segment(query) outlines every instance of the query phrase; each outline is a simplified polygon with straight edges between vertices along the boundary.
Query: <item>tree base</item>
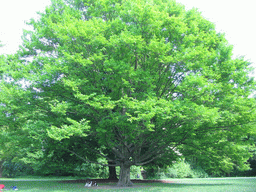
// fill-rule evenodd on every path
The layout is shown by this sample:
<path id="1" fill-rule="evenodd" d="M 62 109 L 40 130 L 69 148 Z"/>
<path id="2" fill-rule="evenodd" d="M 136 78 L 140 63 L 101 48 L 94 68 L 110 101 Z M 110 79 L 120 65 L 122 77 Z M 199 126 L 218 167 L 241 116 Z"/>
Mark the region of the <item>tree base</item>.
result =
<path id="1" fill-rule="evenodd" d="M 117 186 L 120 187 L 129 187 L 133 186 L 133 183 L 130 181 L 126 183 L 125 183 L 118 181 Z"/>
<path id="2" fill-rule="evenodd" d="M 120 173 L 119 180 L 117 184 L 118 187 L 129 187 L 133 185 L 133 184 L 130 179 L 130 166 L 132 166 L 128 163 L 130 162 L 126 163 L 122 163 L 120 166 Z"/>

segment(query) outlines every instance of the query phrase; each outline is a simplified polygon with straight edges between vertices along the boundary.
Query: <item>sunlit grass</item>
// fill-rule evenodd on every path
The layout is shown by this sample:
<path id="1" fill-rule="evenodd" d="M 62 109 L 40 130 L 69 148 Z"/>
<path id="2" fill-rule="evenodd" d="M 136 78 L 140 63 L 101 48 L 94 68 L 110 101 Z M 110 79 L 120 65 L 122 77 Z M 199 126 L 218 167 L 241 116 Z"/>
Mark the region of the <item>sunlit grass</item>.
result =
<path id="1" fill-rule="evenodd" d="M 80 192 L 91 191 L 122 192 L 120 191 L 129 192 L 148 192 L 146 191 L 155 192 L 213 192 L 243 192 L 256 192 L 256 178 L 220 178 L 198 179 L 171 179 L 172 183 L 141 183 L 135 184 L 135 186 L 131 188 L 116 188 L 114 184 L 104 184 L 100 183 L 99 186 L 100 189 L 96 189 L 95 187 L 85 188 L 83 183 L 63 183 L 59 181 L 64 179 L 62 178 L 40 178 L 36 177 L 36 178 L 3 179 L 0 179 L 0 183 L 5 185 L 6 187 L 17 186 L 19 191 L 30 192 Z M 69 179 L 71 178 L 64 178 Z"/>

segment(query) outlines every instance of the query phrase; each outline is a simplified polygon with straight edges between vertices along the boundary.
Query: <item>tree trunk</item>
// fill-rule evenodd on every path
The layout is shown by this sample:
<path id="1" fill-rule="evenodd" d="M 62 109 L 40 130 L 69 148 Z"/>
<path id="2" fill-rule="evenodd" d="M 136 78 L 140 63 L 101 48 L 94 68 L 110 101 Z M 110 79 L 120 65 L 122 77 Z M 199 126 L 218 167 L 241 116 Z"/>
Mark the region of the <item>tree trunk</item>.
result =
<path id="1" fill-rule="evenodd" d="M 109 166 L 109 175 L 108 179 L 111 180 L 117 180 L 116 169 L 117 168 L 113 166 Z M 109 161 L 108 164 L 112 165 L 110 164 L 114 164 Z"/>
<path id="2" fill-rule="evenodd" d="M 119 180 L 117 186 L 121 187 L 125 187 L 132 186 L 133 184 L 130 179 L 130 165 L 131 167 L 130 163 L 123 162 L 125 163 L 121 163 L 120 167 L 120 171 Z"/>

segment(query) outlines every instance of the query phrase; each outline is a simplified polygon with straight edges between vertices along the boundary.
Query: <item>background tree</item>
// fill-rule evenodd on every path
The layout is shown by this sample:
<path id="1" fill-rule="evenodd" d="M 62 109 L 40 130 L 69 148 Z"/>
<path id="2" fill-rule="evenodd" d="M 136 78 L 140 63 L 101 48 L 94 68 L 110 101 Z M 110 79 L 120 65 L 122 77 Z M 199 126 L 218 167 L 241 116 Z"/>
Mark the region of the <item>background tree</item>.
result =
<path id="1" fill-rule="evenodd" d="M 251 146 L 250 144 L 249 150 L 252 154 L 252 155 L 248 161 L 248 162 L 250 166 L 250 170 L 248 172 L 249 175 L 252 176 L 256 176 L 256 134 L 254 133 L 255 134 L 248 135 L 245 139 L 249 141 L 251 141 Z"/>
<path id="2" fill-rule="evenodd" d="M 249 63 L 242 58 L 232 59 L 232 48 L 227 42 L 222 34 L 216 33 L 214 25 L 202 17 L 198 11 L 194 10 L 185 11 L 183 6 L 171 0 L 133 0 L 129 1 L 97 0 L 92 1 L 80 0 L 54 0 L 37 21 L 31 20 L 30 25 L 34 27 L 34 31 L 25 33 L 23 46 L 18 52 L 6 65 L 4 75 L 12 77 L 13 83 L 2 81 L 1 90 L 4 94 L 1 96 L 2 110 L 7 112 L 15 123 L 15 127 L 10 124 L 8 130 L 16 129 L 34 134 L 39 137 L 44 136 L 60 141 L 78 137 L 95 139 L 99 148 L 98 153 L 114 166 L 121 166 L 118 186 L 130 186 L 130 165 L 145 165 L 159 158 L 167 157 L 174 159 L 181 154 L 185 156 L 195 154 L 217 170 L 228 167 L 243 167 L 250 154 L 245 149 L 246 142 L 242 138 L 252 132 L 254 127 L 249 123 L 255 120 L 255 102 L 249 97 L 256 83 L 248 76 L 250 70 Z M 68 151 L 84 160 L 88 160 L 75 146 Z M 11 102 L 10 95 L 20 98 L 20 102 Z M 22 87 L 21 80 L 29 82 L 26 88 Z M 30 123 L 34 124 L 34 129 L 27 128 Z M 109 149 L 113 155 L 108 156 Z M 33 101 L 41 104 L 33 105 Z M 14 113 L 16 109 L 20 113 Z M 88 144 L 84 143 L 85 149 Z"/>

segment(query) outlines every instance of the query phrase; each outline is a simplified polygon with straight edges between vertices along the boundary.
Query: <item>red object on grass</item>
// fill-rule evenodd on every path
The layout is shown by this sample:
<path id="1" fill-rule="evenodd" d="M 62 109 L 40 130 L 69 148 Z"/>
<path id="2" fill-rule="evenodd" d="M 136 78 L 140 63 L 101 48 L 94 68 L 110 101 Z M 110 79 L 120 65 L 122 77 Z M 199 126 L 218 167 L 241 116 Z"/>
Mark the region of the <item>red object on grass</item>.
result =
<path id="1" fill-rule="evenodd" d="M 6 185 L 0 184 L 0 189 L 3 189 L 5 186 Z"/>

